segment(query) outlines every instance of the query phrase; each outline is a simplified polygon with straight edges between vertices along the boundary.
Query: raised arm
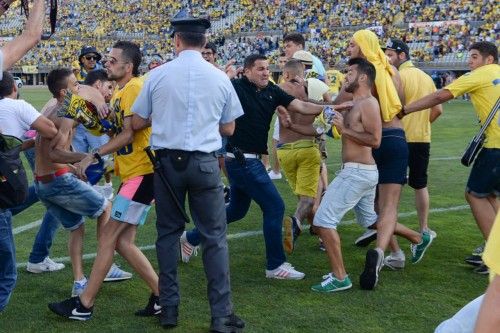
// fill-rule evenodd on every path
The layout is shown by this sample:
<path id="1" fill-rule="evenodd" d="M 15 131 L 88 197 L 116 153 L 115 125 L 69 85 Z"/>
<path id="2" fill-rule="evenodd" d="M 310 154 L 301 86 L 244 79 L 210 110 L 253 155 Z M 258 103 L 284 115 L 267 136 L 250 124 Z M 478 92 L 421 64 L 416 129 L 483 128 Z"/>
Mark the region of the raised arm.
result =
<path id="1" fill-rule="evenodd" d="M 43 28 L 43 24 L 45 12 L 45 0 L 35 0 L 24 30 L 21 35 L 5 45 L 1 50 L 4 58 L 3 65 L 4 71 L 11 67 L 19 60 L 32 48 L 38 43 L 41 38 Z"/>
<path id="2" fill-rule="evenodd" d="M 454 98 L 454 97 L 450 91 L 446 89 L 440 89 L 435 92 L 409 104 L 404 106 L 402 111 L 403 115 L 406 115 L 413 112 L 419 111 L 436 106 L 436 105 L 441 104 Z"/>

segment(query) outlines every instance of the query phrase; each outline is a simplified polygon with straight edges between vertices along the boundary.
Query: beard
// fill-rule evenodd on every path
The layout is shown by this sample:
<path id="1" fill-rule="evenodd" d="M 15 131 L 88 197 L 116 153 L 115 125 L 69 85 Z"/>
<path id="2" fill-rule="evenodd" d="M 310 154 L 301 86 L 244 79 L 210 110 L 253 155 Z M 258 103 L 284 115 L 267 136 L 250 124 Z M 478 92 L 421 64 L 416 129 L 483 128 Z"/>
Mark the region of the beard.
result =
<path id="1" fill-rule="evenodd" d="M 356 80 L 348 85 L 345 89 L 346 92 L 350 93 L 354 93 L 359 87 L 358 78 L 356 78 Z"/>

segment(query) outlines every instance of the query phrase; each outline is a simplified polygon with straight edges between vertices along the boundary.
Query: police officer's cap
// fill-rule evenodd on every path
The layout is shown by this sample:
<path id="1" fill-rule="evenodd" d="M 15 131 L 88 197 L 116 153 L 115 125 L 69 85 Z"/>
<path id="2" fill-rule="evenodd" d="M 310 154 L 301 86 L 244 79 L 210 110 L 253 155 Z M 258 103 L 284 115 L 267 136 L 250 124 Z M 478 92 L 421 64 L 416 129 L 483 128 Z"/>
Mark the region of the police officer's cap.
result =
<path id="1" fill-rule="evenodd" d="M 176 32 L 187 32 L 200 33 L 205 34 L 207 29 L 209 29 L 211 25 L 209 20 L 206 18 L 199 18 L 185 17 L 187 18 L 172 19 L 171 24 L 173 29 L 172 32 L 172 36 Z"/>

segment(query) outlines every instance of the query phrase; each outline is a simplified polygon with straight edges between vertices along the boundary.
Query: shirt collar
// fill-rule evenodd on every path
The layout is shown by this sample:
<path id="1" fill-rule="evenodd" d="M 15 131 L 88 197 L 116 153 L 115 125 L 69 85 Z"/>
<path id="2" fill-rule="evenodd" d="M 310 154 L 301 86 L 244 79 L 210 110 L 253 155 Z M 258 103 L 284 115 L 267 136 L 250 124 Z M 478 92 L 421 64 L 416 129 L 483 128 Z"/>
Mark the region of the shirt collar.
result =
<path id="1" fill-rule="evenodd" d="M 187 49 L 189 50 L 184 50 L 179 53 L 178 57 L 181 58 L 193 59 L 198 58 L 202 58 L 201 51 L 191 50 Z"/>
<path id="2" fill-rule="evenodd" d="M 400 65 L 398 69 L 399 71 L 406 68 L 415 67 L 411 60 L 408 60 L 406 61 Z"/>

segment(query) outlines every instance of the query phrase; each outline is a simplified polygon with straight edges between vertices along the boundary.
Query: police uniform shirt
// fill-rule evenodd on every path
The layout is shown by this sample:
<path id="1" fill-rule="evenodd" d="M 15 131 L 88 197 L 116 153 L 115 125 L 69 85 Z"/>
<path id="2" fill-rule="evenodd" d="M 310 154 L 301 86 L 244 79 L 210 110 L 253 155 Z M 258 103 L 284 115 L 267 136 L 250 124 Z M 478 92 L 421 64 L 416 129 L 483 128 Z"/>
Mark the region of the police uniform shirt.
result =
<path id="1" fill-rule="evenodd" d="M 143 88 L 131 111 L 144 119 L 152 118 L 152 126 L 151 145 L 154 150 L 163 148 L 190 151 L 215 152 L 222 147 L 221 136 L 219 132 L 219 124 L 230 123 L 243 114 L 243 110 L 235 90 L 226 74 L 203 59 L 200 52 L 192 50 L 184 50 L 173 60 L 152 70 L 145 82 Z"/>
<path id="2" fill-rule="evenodd" d="M 256 85 L 251 82 L 245 77 L 244 78 L 231 80 L 243 107 L 245 114 L 236 120 L 236 128 L 233 136 L 229 137 L 228 151 L 231 151 L 231 147 L 236 147 L 247 153 L 268 154 L 267 149 L 267 141 L 270 124 L 276 108 L 280 105 L 287 107 L 295 98 L 284 91 L 275 84 L 270 83 L 263 89 L 258 89 Z"/>

